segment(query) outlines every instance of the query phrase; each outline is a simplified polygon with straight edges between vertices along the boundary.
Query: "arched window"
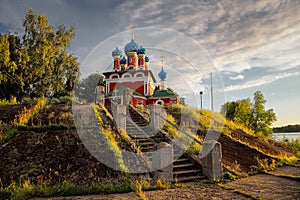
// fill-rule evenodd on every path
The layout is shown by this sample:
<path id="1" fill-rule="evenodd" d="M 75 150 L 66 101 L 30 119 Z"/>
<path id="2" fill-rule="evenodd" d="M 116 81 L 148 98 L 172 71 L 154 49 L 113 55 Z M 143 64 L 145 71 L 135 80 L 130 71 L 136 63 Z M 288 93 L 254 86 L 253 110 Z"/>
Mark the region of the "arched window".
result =
<path id="1" fill-rule="evenodd" d="M 156 103 L 156 105 L 164 105 L 164 101 L 160 100 L 157 100 Z"/>
<path id="2" fill-rule="evenodd" d="M 144 74 L 142 73 L 137 73 L 136 72 L 135 77 L 144 77 Z"/>
<path id="3" fill-rule="evenodd" d="M 119 78 L 119 75 L 117 74 L 113 74 L 109 77 L 112 79 L 116 79 Z"/>
<path id="4" fill-rule="evenodd" d="M 131 78 L 132 77 L 131 74 L 127 73 L 126 73 L 122 75 L 122 78 Z"/>

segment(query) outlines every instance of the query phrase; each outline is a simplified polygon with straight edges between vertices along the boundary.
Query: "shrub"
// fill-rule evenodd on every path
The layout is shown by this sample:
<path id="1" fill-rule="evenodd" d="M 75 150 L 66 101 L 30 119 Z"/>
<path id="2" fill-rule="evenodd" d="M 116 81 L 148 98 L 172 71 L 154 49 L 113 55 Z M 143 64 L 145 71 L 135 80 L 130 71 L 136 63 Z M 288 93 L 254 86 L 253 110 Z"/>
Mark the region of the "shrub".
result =
<path id="1" fill-rule="evenodd" d="M 14 124 L 15 126 L 20 125 L 26 125 L 31 118 L 46 106 L 47 100 L 46 98 L 42 97 L 40 98 L 39 98 L 37 103 L 33 108 L 27 109 L 25 106 L 22 112 L 18 115 L 17 114 L 14 120 Z"/>
<path id="2" fill-rule="evenodd" d="M 167 122 L 167 121 L 164 123 L 163 130 L 167 132 L 170 136 L 175 137 L 173 136 L 177 135 L 177 131 L 178 132 L 176 128 L 172 125 L 169 123 L 170 122 L 173 124 L 176 124 L 176 122 L 173 116 L 168 114 L 167 113 L 167 117 L 166 118 L 169 122 Z"/>
<path id="3" fill-rule="evenodd" d="M 11 100 L 8 100 L 4 99 L 0 100 L 0 106 L 13 105 L 19 104 L 21 103 L 17 101 L 17 98 L 12 96 L 10 99 Z"/>

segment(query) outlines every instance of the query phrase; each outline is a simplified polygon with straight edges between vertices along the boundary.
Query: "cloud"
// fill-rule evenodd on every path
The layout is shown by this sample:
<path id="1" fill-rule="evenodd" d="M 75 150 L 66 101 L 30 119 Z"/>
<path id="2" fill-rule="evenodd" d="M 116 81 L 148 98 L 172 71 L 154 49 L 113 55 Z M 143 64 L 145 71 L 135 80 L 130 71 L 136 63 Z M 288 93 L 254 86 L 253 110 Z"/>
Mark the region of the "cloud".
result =
<path id="1" fill-rule="evenodd" d="M 229 79 L 234 80 L 243 80 L 244 78 L 244 76 L 240 74 L 234 77 L 229 77 Z"/>
<path id="2" fill-rule="evenodd" d="M 259 86 L 269 84 L 277 80 L 278 80 L 290 77 L 298 76 L 300 73 L 298 72 L 292 73 L 288 73 L 286 72 L 284 73 L 269 75 L 264 76 L 256 80 L 249 81 L 242 84 L 236 85 L 232 85 L 225 87 L 224 91 L 227 92 L 239 90 L 241 90 L 245 89 Z"/>

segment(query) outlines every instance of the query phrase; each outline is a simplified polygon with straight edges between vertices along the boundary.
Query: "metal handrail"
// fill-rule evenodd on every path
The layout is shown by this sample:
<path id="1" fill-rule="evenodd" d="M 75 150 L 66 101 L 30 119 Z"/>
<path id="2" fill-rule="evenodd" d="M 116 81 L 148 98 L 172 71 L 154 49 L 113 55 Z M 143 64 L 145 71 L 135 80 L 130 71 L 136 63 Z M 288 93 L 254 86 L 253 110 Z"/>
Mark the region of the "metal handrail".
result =
<path id="1" fill-rule="evenodd" d="M 149 136 L 143 129 L 140 129 L 142 128 L 138 126 L 131 118 L 126 115 L 125 115 L 128 120 L 133 124 L 135 128 L 139 131 L 154 144 L 158 144 L 150 137 Z"/>
<path id="2" fill-rule="evenodd" d="M 183 133 L 190 138 L 194 140 L 193 141 L 197 142 L 198 144 L 202 145 L 202 142 L 196 138 L 192 135 L 191 135 L 183 129 L 182 129 L 175 124 L 174 124 L 169 120 L 164 117 L 158 113 L 156 113 L 157 115 L 167 122 L 172 126 L 174 127 L 179 131 Z"/>
<path id="3" fill-rule="evenodd" d="M 146 167 L 151 170 L 151 164 L 149 164 L 150 160 L 144 157 L 144 155 L 142 151 L 138 158 L 139 159 L 146 164 Z M 117 101 L 116 103 L 113 99 L 111 100 L 110 100 L 113 105 L 117 104 Z M 154 143 L 155 141 L 151 138 L 148 139 L 153 140 Z M 134 126 L 137 124 L 133 123 L 132 123 Z M 127 114 L 126 116 L 125 114 L 126 118 L 128 118 Z M 129 120 L 131 120 L 131 123 L 132 121 L 129 117 Z M 117 132 L 119 132 L 118 130 Z M 155 142 L 154 144 L 156 144 Z"/>
<path id="4" fill-rule="evenodd" d="M 183 133 L 188 136 L 188 137 L 192 139 L 199 144 L 202 145 L 202 142 L 193 136 L 191 135 L 187 132 L 179 127 L 175 124 L 174 124 L 170 121 L 158 113 L 155 113 L 160 117 L 174 127 L 179 131 Z M 131 97 L 136 99 L 137 101 L 141 103 L 145 106 L 147 107 L 148 106 L 142 103 L 144 102 L 142 102 L 137 99 L 132 95 L 129 93 L 128 93 Z"/>

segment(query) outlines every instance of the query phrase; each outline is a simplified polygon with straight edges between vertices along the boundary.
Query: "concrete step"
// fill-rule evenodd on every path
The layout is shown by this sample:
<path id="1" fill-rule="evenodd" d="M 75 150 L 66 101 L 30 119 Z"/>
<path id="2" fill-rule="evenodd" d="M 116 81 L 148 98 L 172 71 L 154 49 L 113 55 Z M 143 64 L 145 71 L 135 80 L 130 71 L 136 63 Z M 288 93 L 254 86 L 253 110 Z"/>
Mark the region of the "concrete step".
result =
<path id="1" fill-rule="evenodd" d="M 155 145 L 151 142 L 149 141 L 147 142 L 140 142 L 138 143 L 142 146 L 151 146 L 149 145 L 153 146 Z"/>
<path id="2" fill-rule="evenodd" d="M 178 177 L 174 177 L 173 183 L 174 182 L 186 182 L 191 181 L 202 180 L 206 178 L 205 176 L 201 175 L 198 175 L 194 176 L 190 176 Z"/>
<path id="3" fill-rule="evenodd" d="M 180 158 L 174 161 L 173 164 L 176 163 L 185 162 L 189 162 L 191 161 L 187 158 L 183 157 L 184 158 Z"/>
<path id="4" fill-rule="evenodd" d="M 191 170 L 187 170 L 173 171 L 174 176 L 175 175 L 188 174 L 194 173 L 198 173 L 202 171 L 203 170 L 197 169 L 189 169 Z"/>
<path id="5" fill-rule="evenodd" d="M 185 163 L 183 164 L 177 164 L 173 165 L 173 168 L 178 169 L 178 168 L 182 168 L 191 167 L 195 165 L 192 163 Z"/>

